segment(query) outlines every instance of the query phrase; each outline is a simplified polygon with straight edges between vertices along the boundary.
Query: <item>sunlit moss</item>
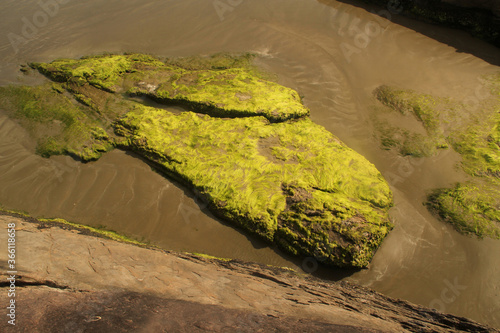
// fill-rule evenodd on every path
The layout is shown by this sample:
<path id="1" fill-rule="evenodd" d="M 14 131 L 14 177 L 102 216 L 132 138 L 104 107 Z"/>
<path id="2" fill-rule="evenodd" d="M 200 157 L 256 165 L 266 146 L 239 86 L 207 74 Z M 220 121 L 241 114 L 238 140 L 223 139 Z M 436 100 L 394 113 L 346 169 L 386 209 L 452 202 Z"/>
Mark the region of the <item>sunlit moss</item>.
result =
<path id="1" fill-rule="evenodd" d="M 8 208 L 2 207 L 4 206 L 0 204 L 0 212 L 6 213 L 10 215 L 20 216 L 25 217 L 31 217 L 28 212 L 24 211 L 7 209 Z"/>
<path id="2" fill-rule="evenodd" d="M 34 218 L 28 213 L 24 211 L 13 210 L 7 209 L 0 205 L 0 212 L 15 216 L 20 216 L 25 218 L 29 218 L 36 221 L 57 225 L 70 226 L 70 227 L 82 230 L 86 230 L 104 237 L 110 239 L 126 243 L 128 243 L 145 247 L 147 244 L 137 241 L 123 235 L 121 235 L 113 231 L 106 230 L 102 228 L 96 228 L 84 225 L 71 222 L 61 218 Z"/>
<path id="3" fill-rule="evenodd" d="M 329 251 L 324 263 L 362 267 L 366 266 L 391 227 L 387 217 L 387 210 L 392 204 L 392 194 L 387 184 L 373 165 L 343 144 L 329 132 L 307 119 L 292 122 L 272 123 L 261 117 L 222 119 L 186 112 L 179 115 L 148 107 L 137 107 L 115 124 L 116 132 L 128 139 L 122 144 L 160 165 L 167 174 L 196 188 L 198 192 L 208 200 L 211 210 L 220 216 L 268 240 L 273 241 L 292 254 L 313 255 L 318 247 L 326 244 Z M 295 228 L 303 223 L 305 216 L 298 216 L 297 207 L 289 203 L 293 196 L 288 187 L 300 189 L 309 195 L 300 200 L 306 213 L 313 209 L 322 212 L 314 219 L 318 227 L 305 226 L 301 229 Z M 275 148 L 287 152 L 276 159 Z M 297 242 L 290 241 L 294 236 Z M 339 243 L 337 239 L 346 239 Z"/>
<path id="4" fill-rule="evenodd" d="M 136 54 L 129 55 L 108 55 L 84 58 L 77 60 L 62 59 L 47 63 L 34 63 L 30 65 L 54 80 L 78 86 L 92 85 L 97 88 L 112 92 L 124 90 L 131 95 L 145 95 L 163 103 L 176 103 L 185 105 L 195 111 L 223 117 L 241 117 L 261 115 L 272 121 L 280 121 L 309 115 L 309 110 L 302 105 L 300 97 L 295 91 L 265 79 L 248 65 L 249 54 L 241 57 L 221 56 L 204 60 L 200 58 L 192 58 L 193 65 L 188 67 L 189 61 L 173 60 L 165 62 L 151 56 Z M 92 100 L 73 87 L 73 91 L 78 99 L 85 104 L 92 106 Z"/>
<path id="5" fill-rule="evenodd" d="M 105 237 L 106 238 L 121 242 L 128 243 L 141 246 L 148 246 L 148 245 L 112 231 L 107 230 L 99 228 L 92 227 L 71 222 L 60 218 L 39 218 L 38 221 L 46 223 L 52 223 L 66 225 L 79 229 L 84 229 Z"/>
<path id="6" fill-rule="evenodd" d="M 500 239 L 500 181 L 495 179 L 488 179 L 487 182 L 474 181 L 469 183 L 462 184 L 458 184 L 454 187 L 449 189 L 440 189 L 433 191 L 429 196 L 427 205 L 439 214 L 440 217 L 454 225 L 460 232 L 475 234 L 481 237 L 485 236 Z"/>
<path id="7" fill-rule="evenodd" d="M 102 56 L 86 57 L 78 60 L 70 59 L 63 59 L 57 60 L 51 63 L 34 63 L 30 65 L 59 82 L 70 82 L 82 85 L 87 82 L 99 88 L 112 92 L 116 92 L 116 86 L 121 80 L 121 76 L 131 68 L 131 62 L 128 56 L 122 55 L 106 55 Z"/>
<path id="8" fill-rule="evenodd" d="M 465 171 L 470 174 L 476 176 L 491 176 L 500 178 L 500 134 L 499 130 L 500 124 L 500 116 L 496 114 L 492 118 L 484 120 L 478 124 L 473 124 L 464 132 L 458 133 L 453 139 L 452 144 L 455 150 L 461 154 L 464 159 L 462 163 Z"/>
<path id="9" fill-rule="evenodd" d="M 227 262 L 231 261 L 232 259 L 227 258 L 223 258 L 210 255 L 201 253 L 194 252 L 192 253 L 186 252 L 187 254 L 191 254 L 202 258 L 206 258 L 207 259 L 220 261 Z"/>

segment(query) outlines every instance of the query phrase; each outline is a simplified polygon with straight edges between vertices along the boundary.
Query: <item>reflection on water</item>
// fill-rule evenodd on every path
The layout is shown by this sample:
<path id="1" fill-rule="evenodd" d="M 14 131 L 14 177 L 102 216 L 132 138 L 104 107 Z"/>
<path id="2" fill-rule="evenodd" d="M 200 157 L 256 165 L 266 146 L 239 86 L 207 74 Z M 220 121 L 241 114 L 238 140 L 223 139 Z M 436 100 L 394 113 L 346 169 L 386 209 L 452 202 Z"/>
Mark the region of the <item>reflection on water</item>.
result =
<path id="1" fill-rule="evenodd" d="M 263 68 L 278 74 L 280 83 L 297 90 L 311 110 L 311 117 L 374 163 L 388 180 L 394 190 L 396 207 L 390 212 L 396 226 L 377 253 L 369 269 L 353 273 L 345 278 L 389 295 L 471 318 L 500 327 L 499 241 L 461 236 L 450 227 L 431 216 L 422 204 L 426 191 L 464 179 L 465 175 L 454 167 L 460 158 L 452 152 L 444 151 L 437 156 L 420 160 L 411 160 L 380 149 L 373 138 L 373 125 L 370 120 L 373 89 L 381 84 L 389 84 L 462 100 L 476 96 L 480 76 L 500 69 L 470 54 L 457 52 L 454 48 L 360 8 L 334 1 L 292 0 L 272 1 L 254 0 L 241 2 L 222 11 L 206 0 L 162 1 L 137 0 L 117 1 L 91 0 L 62 3 L 45 20 L 37 1 L 4 1 L 0 24 L 5 34 L 0 44 L 0 84 L 28 82 L 35 77 L 24 77 L 18 70 L 19 64 L 30 61 L 49 61 L 61 57 L 73 57 L 104 52 L 147 52 L 165 56 L 205 54 L 223 51 L 240 52 L 252 51 L 260 55 L 256 63 Z M 82 165 L 67 157 L 41 158 L 33 154 L 33 144 L 13 122 L 0 115 L 0 202 L 6 207 L 25 210 L 37 215 L 62 217 L 77 222 L 106 227 L 175 250 L 203 252 L 222 257 L 230 257 L 298 268 L 300 264 L 214 219 L 192 193 L 163 178 L 138 158 L 119 151 L 110 152 L 97 162 Z M 475 48 L 498 58 L 499 51 L 462 33 L 418 23 L 419 27 Z M 320 277 L 339 277 L 334 271 L 322 270 Z M 403 24 L 406 19 L 394 16 L 390 18 Z M 13 43 L 15 35 L 26 40 Z"/>

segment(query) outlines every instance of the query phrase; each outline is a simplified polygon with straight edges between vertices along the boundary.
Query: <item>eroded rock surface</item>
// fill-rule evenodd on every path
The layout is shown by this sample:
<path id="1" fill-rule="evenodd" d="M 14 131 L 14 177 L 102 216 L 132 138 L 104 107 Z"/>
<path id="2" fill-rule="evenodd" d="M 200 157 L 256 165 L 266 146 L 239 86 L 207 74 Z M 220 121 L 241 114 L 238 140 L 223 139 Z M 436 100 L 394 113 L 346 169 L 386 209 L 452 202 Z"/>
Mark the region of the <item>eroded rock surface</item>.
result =
<path id="1" fill-rule="evenodd" d="M 0 242 L 7 244 L 7 223 L 16 223 L 17 267 L 18 273 L 16 299 L 16 332 L 149 332 L 173 331 L 196 332 L 213 331 L 217 332 L 238 330 L 244 332 L 268 331 L 349 332 L 452 332 L 460 331 L 491 332 L 495 330 L 464 318 L 443 314 L 399 300 L 389 298 L 365 288 L 346 283 L 335 283 L 302 276 L 294 272 L 258 264 L 202 258 L 198 256 L 145 248 L 97 237 L 84 230 L 57 223 L 43 223 L 34 219 L 0 215 Z M 3 309 L 7 301 L 6 265 L 7 251 L 1 251 L 0 258 L 2 265 L 2 282 L 0 290 L 0 301 Z M 9 332 L 6 320 L 1 320 L 0 331 Z"/>

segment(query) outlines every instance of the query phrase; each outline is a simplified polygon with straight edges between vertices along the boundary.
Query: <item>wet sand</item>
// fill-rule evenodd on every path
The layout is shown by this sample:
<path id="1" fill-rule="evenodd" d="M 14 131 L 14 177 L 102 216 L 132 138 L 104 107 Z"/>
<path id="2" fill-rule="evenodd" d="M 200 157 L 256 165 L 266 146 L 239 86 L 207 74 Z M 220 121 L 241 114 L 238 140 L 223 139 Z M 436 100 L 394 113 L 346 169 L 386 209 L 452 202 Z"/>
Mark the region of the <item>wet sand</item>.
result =
<path id="1" fill-rule="evenodd" d="M 90 1 L 61 4 L 58 13 L 37 28 L 38 34 L 15 52 L 6 35 L 0 44 L 0 84 L 31 82 L 35 76 L 25 77 L 18 70 L 18 65 L 28 61 L 49 61 L 61 57 L 76 57 L 103 52 L 148 52 L 163 56 L 182 56 L 213 53 L 221 51 L 258 53 L 257 65 L 278 75 L 280 83 L 297 90 L 311 110 L 311 117 L 375 164 L 387 179 L 394 190 L 396 206 L 391 212 L 396 226 L 377 253 L 369 269 L 352 274 L 345 278 L 389 295 L 500 327 L 500 255 L 500 241 L 465 237 L 431 215 L 422 204 L 427 190 L 447 186 L 466 177 L 456 166 L 460 156 L 450 151 L 443 151 L 437 156 L 414 161 L 380 149 L 375 139 L 371 118 L 374 101 L 371 92 L 380 84 L 389 84 L 464 101 L 481 98 L 480 76 L 500 69 L 476 56 L 482 54 L 499 57 L 500 51 L 485 43 L 472 39 L 465 33 L 427 25 L 396 16 L 391 17 L 397 24 L 370 13 L 365 9 L 334 1 L 244 1 L 225 12 L 217 12 L 212 1 Z M 34 154 L 34 145 L 23 130 L 0 113 L 0 203 L 7 208 L 24 210 L 38 216 L 58 217 L 95 226 L 102 226 L 169 249 L 204 253 L 283 266 L 300 267 L 300 261 L 290 259 L 213 218 L 192 193 L 163 178 L 137 157 L 118 151 L 110 152 L 97 162 L 81 164 L 68 157 L 42 158 Z M 40 8 L 35 1 L 18 2 L 10 1 L 0 15 L 2 31 L 20 35 L 27 19 L 32 22 Z M 369 29 L 368 39 L 349 34 L 349 27 Z M 459 52 L 452 46 L 459 43 L 466 49 L 473 44 L 476 55 Z M 327 278 L 338 278 L 336 270 L 323 270 L 320 275 Z M 429 37 L 433 34 L 457 43 L 445 44 Z"/>

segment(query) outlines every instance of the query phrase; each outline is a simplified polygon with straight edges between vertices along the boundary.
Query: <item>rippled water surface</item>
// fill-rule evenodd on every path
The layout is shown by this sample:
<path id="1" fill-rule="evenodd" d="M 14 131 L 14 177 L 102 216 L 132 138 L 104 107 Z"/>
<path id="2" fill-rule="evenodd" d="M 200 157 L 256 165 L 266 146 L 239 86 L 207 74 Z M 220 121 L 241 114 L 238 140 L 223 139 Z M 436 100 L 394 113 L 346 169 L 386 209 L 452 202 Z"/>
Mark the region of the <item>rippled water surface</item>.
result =
<path id="1" fill-rule="evenodd" d="M 40 79 L 33 75 L 26 77 L 19 72 L 19 65 L 29 61 L 48 61 L 62 57 L 72 58 L 104 52 L 143 52 L 166 56 L 184 56 L 225 51 L 258 53 L 258 66 L 278 75 L 279 82 L 298 91 L 311 111 L 311 117 L 375 164 L 393 187 L 396 206 L 390 211 L 396 226 L 377 253 L 369 269 L 343 277 L 386 294 L 500 327 L 500 241 L 462 236 L 447 225 L 435 219 L 422 204 L 427 190 L 465 179 L 465 175 L 455 166 L 461 159 L 451 151 L 443 151 L 440 155 L 415 161 L 380 149 L 373 137 L 372 108 L 374 103 L 372 90 L 383 83 L 462 100 L 477 96 L 481 89 L 480 76 L 500 70 L 485 59 L 500 59 L 500 51 L 463 33 L 411 21 L 375 8 L 380 15 L 371 14 L 369 9 L 329 0 L 245 0 L 232 2 L 204 0 L 106 0 L 69 1 L 52 8 L 54 16 L 43 15 L 37 1 L 5 1 L 0 12 L 0 84 L 30 83 Z M 193 194 L 151 170 L 139 157 L 113 150 L 97 162 L 81 164 L 63 156 L 44 159 L 34 154 L 34 144 L 22 129 L 0 112 L 0 203 L 9 208 L 24 210 L 39 216 L 65 218 L 72 221 L 108 228 L 170 249 L 195 252 L 298 268 L 301 263 L 241 233 L 212 217 Z M 326 270 L 320 276 L 338 278 L 339 272 Z M 360 38 L 358 28 L 366 32 Z M 226 3 L 217 10 L 215 4 Z M 473 55 L 463 50 L 474 50 Z"/>

